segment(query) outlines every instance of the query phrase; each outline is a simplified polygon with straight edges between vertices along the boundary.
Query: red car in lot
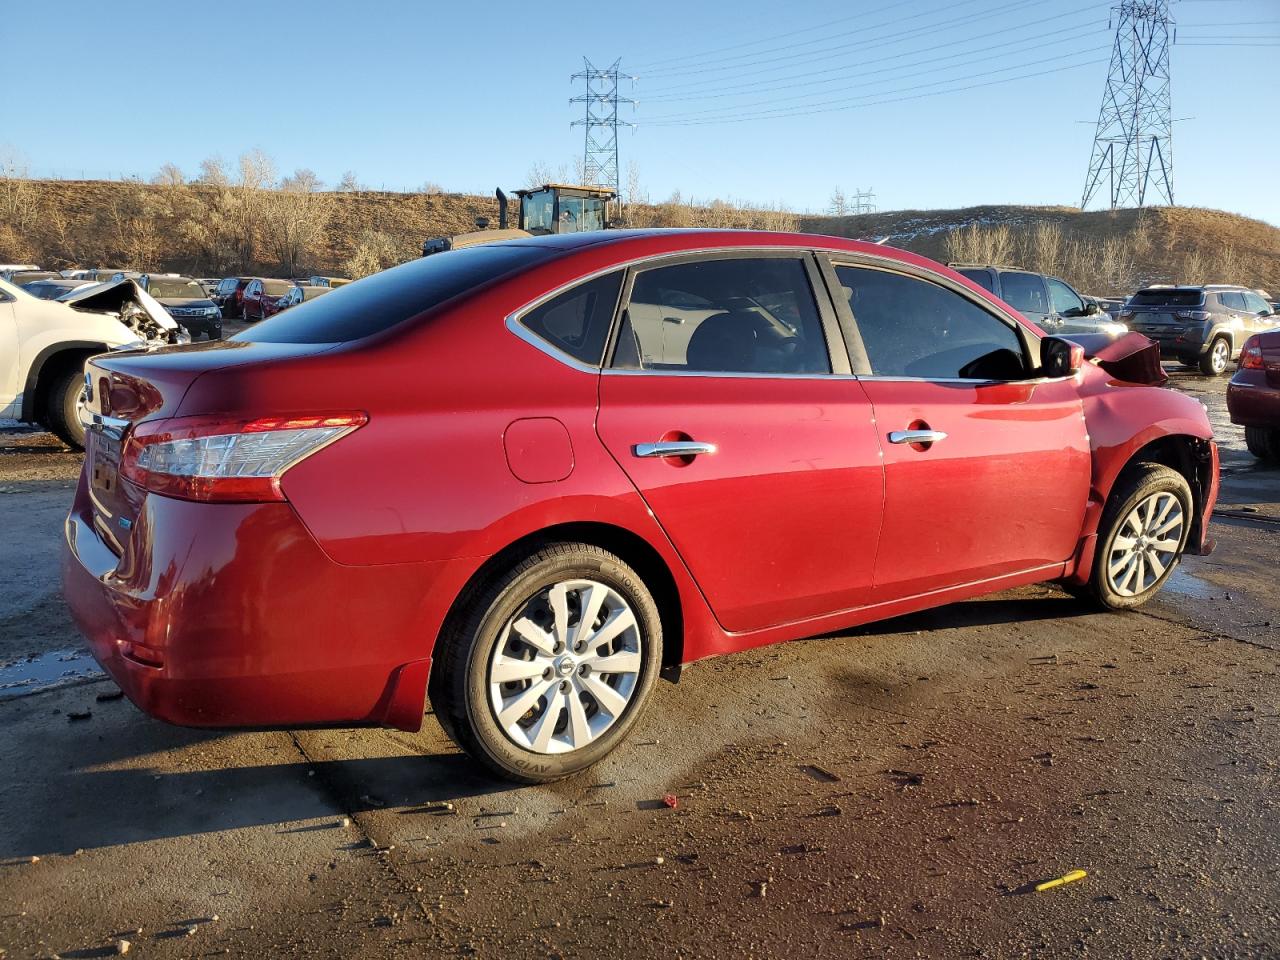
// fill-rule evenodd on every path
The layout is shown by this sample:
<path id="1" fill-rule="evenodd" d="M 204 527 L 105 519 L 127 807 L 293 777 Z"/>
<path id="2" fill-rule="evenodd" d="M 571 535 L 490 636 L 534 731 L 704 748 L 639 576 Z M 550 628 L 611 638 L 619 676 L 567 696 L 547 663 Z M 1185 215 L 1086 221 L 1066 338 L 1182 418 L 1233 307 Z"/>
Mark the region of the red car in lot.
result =
<path id="1" fill-rule="evenodd" d="M 1280 330 L 1252 335 L 1242 345 L 1237 371 L 1228 385 L 1227 401 L 1231 422 L 1244 426 L 1247 447 L 1254 456 L 1267 462 L 1280 462 Z"/>
<path id="2" fill-rule="evenodd" d="M 431 256 L 350 284 L 216 345 L 94 357 L 86 366 L 87 460 L 66 525 L 64 593 L 97 658 L 141 709 L 174 723 L 212 727 L 379 724 L 417 730 L 428 694 L 445 730 L 490 770 L 526 782 L 556 779 L 596 763 L 626 736 L 658 675 L 711 655 L 830 631 L 1036 581 L 1059 581 L 1116 610 L 1139 606 L 1159 589 L 1184 551 L 1202 552 L 1217 488 L 1217 452 L 1203 406 L 1166 388 L 1153 344 L 1137 335 L 1078 344 L 1048 336 L 956 272 L 909 253 L 829 237 L 730 231 L 605 231 L 487 244 Z"/>
<path id="3" fill-rule="evenodd" d="M 290 281 L 259 278 L 252 278 L 243 289 L 240 302 L 241 316 L 246 322 L 260 321 L 275 312 L 277 301 L 287 296 L 296 285 Z"/>

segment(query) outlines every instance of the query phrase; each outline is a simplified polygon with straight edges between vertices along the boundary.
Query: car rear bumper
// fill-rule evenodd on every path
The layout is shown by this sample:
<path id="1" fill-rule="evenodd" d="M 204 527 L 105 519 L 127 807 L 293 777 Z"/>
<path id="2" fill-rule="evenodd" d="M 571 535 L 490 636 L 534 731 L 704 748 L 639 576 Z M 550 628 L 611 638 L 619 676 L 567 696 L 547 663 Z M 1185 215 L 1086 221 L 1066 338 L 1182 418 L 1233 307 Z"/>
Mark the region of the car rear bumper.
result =
<path id="1" fill-rule="evenodd" d="M 325 556 L 289 504 L 199 504 L 148 494 L 127 539 L 124 555 L 117 557 L 98 533 L 84 476 L 64 528 L 63 583 L 65 598 L 96 659 L 138 707 L 155 717 L 177 724 L 202 727 L 261 727 L 378 724 L 416 731 L 421 723 L 431 648 L 448 603 L 435 598 L 452 562 L 345 567 Z"/>
<path id="2" fill-rule="evenodd" d="M 1280 428 L 1280 389 L 1268 384 L 1265 370 L 1238 370 L 1227 386 L 1226 399 L 1231 422 L 1237 425 L 1270 428 Z"/>

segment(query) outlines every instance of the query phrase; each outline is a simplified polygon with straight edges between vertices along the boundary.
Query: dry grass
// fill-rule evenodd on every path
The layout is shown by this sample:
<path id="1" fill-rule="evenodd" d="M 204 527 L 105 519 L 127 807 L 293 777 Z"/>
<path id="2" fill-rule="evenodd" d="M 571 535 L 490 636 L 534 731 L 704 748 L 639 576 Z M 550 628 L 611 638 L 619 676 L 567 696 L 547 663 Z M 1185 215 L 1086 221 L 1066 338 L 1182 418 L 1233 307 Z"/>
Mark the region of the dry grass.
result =
<path id="1" fill-rule="evenodd" d="M 211 186 L 90 181 L 34 181 L 4 177 L 0 170 L 0 261 L 34 261 L 53 268 L 123 263 L 140 269 L 167 269 L 201 276 L 237 272 L 359 275 L 416 257 L 425 238 L 471 231 L 477 215 L 498 222 L 495 198 L 429 191 L 410 195 L 349 189 L 289 198 L 267 188 L 248 198 L 238 185 Z M 1236 282 L 1280 293 L 1280 229 L 1234 214 L 1198 208 L 1167 208 L 1084 213 L 1069 207 L 984 206 L 959 210 L 905 211 L 840 217 L 797 214 L 777 207 L 721 201 L 695 202 L 676 194 L 661 203 L 633 204 L 623 210 L 622 225 L 676 227 L 699 226 L 807 232 L 876 239 L 937 259 L 1013 263 L 1063 277 L 1078 288 L 1097 295 L 1124 294 L 1152 282 Z"/>

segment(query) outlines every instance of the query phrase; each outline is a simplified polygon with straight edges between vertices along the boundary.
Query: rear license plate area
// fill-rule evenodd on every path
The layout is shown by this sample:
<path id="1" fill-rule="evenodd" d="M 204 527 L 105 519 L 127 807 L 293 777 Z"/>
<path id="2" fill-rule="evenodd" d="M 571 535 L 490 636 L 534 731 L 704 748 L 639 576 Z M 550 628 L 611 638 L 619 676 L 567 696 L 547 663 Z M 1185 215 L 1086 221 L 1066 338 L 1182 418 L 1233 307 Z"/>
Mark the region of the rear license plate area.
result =
<path id="1" fill-rule="evenodd" d="M 121 441 L 91 429 L 88 433 L 90 463 L 91 467 L 90 478 L 92 489 L 100 494 L 113 495 L 117 493 L 120 481 L 119 475 L 121 454 Z"/>

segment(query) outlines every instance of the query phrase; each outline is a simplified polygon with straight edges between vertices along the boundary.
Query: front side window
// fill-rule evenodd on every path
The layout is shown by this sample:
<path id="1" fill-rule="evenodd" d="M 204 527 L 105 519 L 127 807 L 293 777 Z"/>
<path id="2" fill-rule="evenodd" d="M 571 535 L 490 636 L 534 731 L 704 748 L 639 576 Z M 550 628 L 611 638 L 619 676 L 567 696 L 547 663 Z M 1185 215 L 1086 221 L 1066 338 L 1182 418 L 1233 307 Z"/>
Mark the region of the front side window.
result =
<path id="1" fill-rule="evenodd" d="M 1053 278 L 1045 278 L 1048 288 L 1053 309 L 1057 314 L 1064 315 L 1077 316 L 1084 312 L 1084 302 L 1077 293 L 1064 282 Z"/>
<path id="2" fill-rule="evenodd" d="M 1264 315 L 1271 313 L 1271 308 L 1261 296 L 1255 293 L 1247 292 L 1244 296 L 1247 310 L 1256 315 Z"/>
<path id="3" fill-rule="evenodd" d="M 934 379 L 1019 380 L 1028 374 L 1022 340 L 1011 325 L 953 291 L 932 282 L 883 270 L 849 266 L 835 267 L 840 284 L 849 291 L 851 310 L 874 375 Z"/>
<path id="4" fill-rule="evenodd" d="M 1002 299 L 1015 309 L 1024 314 L 1048 314 L 1043 281 L 1039 275 L 1021 272 L 1006 272 L 1001 274 Z"/>
<path id="5" fill-rule="evenodd" d="M 530 310 L 520 318 L 521 324 L 547 343 L 589 365 L 600 365 L 621 288 L 622 272 L 616 271 L 578 285 Z"/>
<path id="6" fill-rule="evenodd" d="M 635 277 L 613 361 L 616 367 L 659 371 L 776 374 L 819 374 L 832 372 L 818 309 L 803 261 L 798 258 L 737 257 L 715 260 L 700 260 L 645 270 Z"/>

